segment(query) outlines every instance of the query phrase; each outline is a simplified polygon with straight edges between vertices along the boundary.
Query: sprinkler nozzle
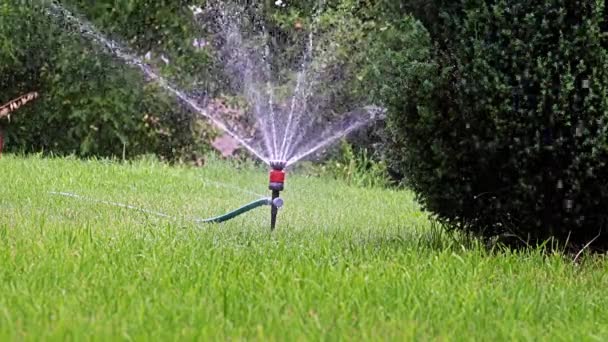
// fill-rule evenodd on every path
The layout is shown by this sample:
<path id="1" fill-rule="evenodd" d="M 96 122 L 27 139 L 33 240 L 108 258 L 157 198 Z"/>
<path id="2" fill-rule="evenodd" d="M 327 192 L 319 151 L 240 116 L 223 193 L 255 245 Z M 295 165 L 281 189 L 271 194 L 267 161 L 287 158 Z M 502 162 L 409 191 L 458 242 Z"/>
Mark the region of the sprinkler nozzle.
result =
<path id="1" fill-rule="evenodd" d="M 284 170 L 286 166 L 286 162 L 285 161 L 275 160 L 270 162 L 270 165 L 273 170 L 277 170 L 280 171 Z"/>
<path id="2" fill-rule="evenodd" d="M 276 191 L 282 191 L 284 188 L 285 177 L 286 175 L 284 171 L 280 170 L 274 170 L 274 169 L 270 171 L 269 178 L 269 190 Z"/>
<path id="3" fill-rule="evenodd" d="M 271 230 L 274 230 L 276 225 L 276 218 L 278 213 L 278 209 L 282 207 L 284 203 L 280 196 L 280 191 L 284 191 L 284 186 L 286 174 L 284 170 L 286 163 L 281 161 L 274 161 L 270 163 L 272 169 L 269 174 L 269 188 L 272 192 L 271 205 Z"/>

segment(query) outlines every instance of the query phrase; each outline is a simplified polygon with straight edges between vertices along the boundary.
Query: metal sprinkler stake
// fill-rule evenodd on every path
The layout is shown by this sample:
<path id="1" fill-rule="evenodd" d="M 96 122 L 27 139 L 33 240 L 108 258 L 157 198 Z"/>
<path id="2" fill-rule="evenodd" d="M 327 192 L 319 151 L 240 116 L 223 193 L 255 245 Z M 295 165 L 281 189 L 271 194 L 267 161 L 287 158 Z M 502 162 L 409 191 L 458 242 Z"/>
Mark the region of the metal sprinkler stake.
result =
<path id="1" fill-rule="evenodd" d="M 271 231 L 274 231 L 276 224 L 276 220 L 279 208 L 283 206 L 283 201 L 280 197 L 280 191 L 284 191 L 284 186 L 285 178 L 286 174 L 284 170 L 286 163 L 282 161 L 274 161 L 270 163 L 272 169 L 269 174 L 269 188 L 272 192 L 271 203 Z"/>

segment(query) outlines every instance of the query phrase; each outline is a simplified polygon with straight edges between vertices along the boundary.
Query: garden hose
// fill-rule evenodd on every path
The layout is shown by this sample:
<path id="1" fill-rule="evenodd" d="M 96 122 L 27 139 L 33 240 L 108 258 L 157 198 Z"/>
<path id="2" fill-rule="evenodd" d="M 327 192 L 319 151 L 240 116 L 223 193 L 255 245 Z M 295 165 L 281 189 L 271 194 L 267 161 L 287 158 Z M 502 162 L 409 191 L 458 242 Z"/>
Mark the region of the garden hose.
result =
<path id="1" fill-rule="evenodd" d="M 274 161 L 270 164 L 272 169 L 269 173 L 269 188 L 272 192 L 271 198 L 261 198 L 234 210 L 222 215 L 205 219 L 196 218 L 192 220 L 196 223 L 221 223 L 232 219 L 240 215 L 259 207 L 267 205 L 271 206 L 271 231 L 275 230 L 278 209 L 282 207 L 284 203 L 280 196 L 280 191 L 284 190 L 284 186 L 286 175 L 284 170 L 286 162 Z M 109 205 L 142 212 L 160 217 L 172 219 L 176 218 L 161 212 L 157 212 L 121 203 L 99 200 L 66 192 L 51 192 L 49 194 L 73 198 L 81 200 Z"/>
<path id="2" fill-rule="evenodd" d="M 210 218 L 204 219 L 197 218 L 192 220 L 196 223 L 222 223 L 261 206 L 270 205 L 277 208 L 281 208 L 284 202 L 280 199 L 273 200 L 269 198 L 263 198 L 254 201 L 241 207 L 222 215 Z M 50 194 L 60 196 L 73 198 L 90 202 L 99 203 L 123 208 L 138 211 L 143 213 L 165 218 L 175 219 L 177 218 L 163 213 L 149 210 L 134 206 L 121 203 L 94 199 L 72 193 L 64 192 L 50 192 Z"/>
<path id="3" fill-rule="evenodd" d="M 198 223 L 221 223 L 227 221 L 247 212 L 259 207 L 267 205 L 275 205 L 271 199 L 266 198 L 262 198 L 252 202 L 237 209 L 222 215 L 216 217 L 205 219 L 196 219 L 195 222 Z M 278 203 L 281 205 L 283 203 Z"/>

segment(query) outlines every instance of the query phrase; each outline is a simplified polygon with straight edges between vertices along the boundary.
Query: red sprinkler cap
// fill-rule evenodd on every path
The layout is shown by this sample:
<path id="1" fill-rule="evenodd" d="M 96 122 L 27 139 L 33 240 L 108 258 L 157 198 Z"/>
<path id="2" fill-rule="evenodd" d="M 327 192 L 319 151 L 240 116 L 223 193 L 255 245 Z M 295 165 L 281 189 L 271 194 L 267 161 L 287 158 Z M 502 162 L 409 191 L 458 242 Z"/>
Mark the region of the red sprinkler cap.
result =
<path id="1" fill-rule="evenodd" d="M 286 174 L 284 171 L 280 170 L 271 170 L 270 173 L 270 183 L 284 183 L 285 181 Z"/>

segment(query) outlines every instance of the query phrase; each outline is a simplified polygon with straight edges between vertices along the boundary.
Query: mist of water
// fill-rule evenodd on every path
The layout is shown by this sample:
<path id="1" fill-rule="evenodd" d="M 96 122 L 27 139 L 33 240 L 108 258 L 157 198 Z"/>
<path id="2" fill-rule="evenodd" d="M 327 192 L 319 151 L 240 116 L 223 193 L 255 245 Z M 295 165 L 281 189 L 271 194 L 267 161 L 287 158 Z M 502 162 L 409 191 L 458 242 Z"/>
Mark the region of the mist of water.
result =
<path id="1" fill-rule="evenodd" d="M 166 90 L 193 110 L 194 112 L 207 118 L 216 126 L 230 135 L 254 155 L 264 162 L 269 163 L 268 157 L 266 157 L 225 124 L 223 119 L 207 108 L 203 108 L 196 99 L 189 96 L 183 91 L 179 90 L 168 80 L 163 77 L 149 65 L 140 57 L 132 53 L 124 46 L 116 41 L 106 37 L 89 22 L 75 16 L 65 8 L 55 3 L 50 3 L 47 8 L 50 15 L 60 20 L 65 20 L 67 24 L 72 25 L 77 28 L 81 35 L 106 48 L 114 55 L 126 63 L 137 67 L 149 78 L 154 80 L 158 83 L 160 87 Z"/>
<path id="2" fill-rule="evenodd" d="M 77 17 L 60 5 L 51 2 L 47 7 L 47 14 L 68 25 L 68 29 L 75 30 L 81 35 L 103 47 L 124 62 L 139 68 L 148 78 L 154 80 L 163 88 L 185 104 L 196 113 L 209 119 L 214 125 L 223 130 L 254 155 L 267 164 L 273 161 L 281 161 L 291 165 L 322 150 L 346 135 L 369 124 L 383 116 L 384 109 L 373 106 L 356 107 L 351 103 L 351 110 L 342 114 L 331 113 L 334 105 L 332 98 L 324 91 L 330 86 L 335 75 L 325 66 L 332 61 L 331 49 L 317 49 L 315 43 L 315 24 L 319 14 L 312 19 L 313 27 L 310 31 L 293 80 L 287 83 L 281 83 L 272 70 L 273 57 L 268 42 L 271 37 L 263 26 L 259 33 L 245 27 L 247 23 L 241 8 L 227 5 L 223 2 L 210 0 L 206 9 L 194 15 L 202 24 L 213 28 L 216 40 L 212 43 L 219 56 L 226 75 L 235 91 L 245 98 L 249 106 L 248 115 L 254 118 L 254 127 L 243 127 L 224 116 L 224 105 L 191 96 L 163 77 L 140 57 L 130 51 L 125 45 L 106 37 L 88 21 Z M 284 88 L 280 97 L 275 93 L 278 87 Z M 292 89 L 285 95 L 285 88 Z M 203 22 L 211 18 L 212 23 Z"/>

